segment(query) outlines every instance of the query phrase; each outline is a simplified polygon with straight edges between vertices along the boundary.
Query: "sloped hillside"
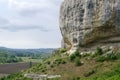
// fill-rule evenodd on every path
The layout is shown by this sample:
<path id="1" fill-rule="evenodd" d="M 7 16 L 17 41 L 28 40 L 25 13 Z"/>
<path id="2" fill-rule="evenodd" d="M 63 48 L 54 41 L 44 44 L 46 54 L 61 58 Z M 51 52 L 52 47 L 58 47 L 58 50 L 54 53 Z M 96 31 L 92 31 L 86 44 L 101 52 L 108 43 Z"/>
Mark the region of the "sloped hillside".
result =
<path id="1" fill-rule="evenodd" d="M 80 52 L 76 51 L 73 55 L 69 56 L 66 54 L 63 53 L 67 50 L 61 49 L 57 51 L 57 52 L 47 59 L 31 68 L 22 72 L 18 74 L 12 75 L 5 78 L 0 79 L 3 80 L 31 80 L 33 79 L 24 78 L 23 75 L 27 73 L 44 74 L 57 75 L 61 75 L 61 78 L 55 79 L 49 79 L 52 80 L 120 80 L 120 55 L 118 51 L 110 50 L 102 50 L 101 48 L 97 48 L 95 52 L 90 54 L 88 54 L 80 55 Z"/>

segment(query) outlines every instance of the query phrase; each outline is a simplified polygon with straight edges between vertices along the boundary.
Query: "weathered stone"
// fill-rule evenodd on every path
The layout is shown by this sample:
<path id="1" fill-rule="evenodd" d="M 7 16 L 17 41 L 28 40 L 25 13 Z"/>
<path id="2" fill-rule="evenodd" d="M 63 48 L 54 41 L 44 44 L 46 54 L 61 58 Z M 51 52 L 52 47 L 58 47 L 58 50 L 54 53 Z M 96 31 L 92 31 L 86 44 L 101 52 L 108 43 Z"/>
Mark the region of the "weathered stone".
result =
<path id="1" fill-rule="evenodd" d="M 120 35 L 119 37 L 120 31 L 120 0 L 64 0 L 64 1 L 61 6 L 60 17 L 60 27 L 64 42 L 66 48 L 72 51 L 76 50 L 77 49 L 81 49 L 79 48 L 85 47 L 91 43 L 96 43 L 97 41 L 106 40 L 112 37 L 116 37 L 118 38 L 117 41 L 120 42 Z"/>

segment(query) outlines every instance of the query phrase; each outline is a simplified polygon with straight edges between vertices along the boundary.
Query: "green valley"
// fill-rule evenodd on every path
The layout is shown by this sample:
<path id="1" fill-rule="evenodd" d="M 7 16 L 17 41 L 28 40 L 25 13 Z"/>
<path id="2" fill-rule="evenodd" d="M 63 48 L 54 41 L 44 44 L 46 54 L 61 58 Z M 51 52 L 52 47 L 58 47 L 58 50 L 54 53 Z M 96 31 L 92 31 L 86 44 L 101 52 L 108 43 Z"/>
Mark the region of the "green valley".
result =
<path id="1" fill-rule="evenodd" d="M 119 80 L 120 78 L 120 73 L 119 75 L 120 69 L 120 56 L 119 52 L 111 51 L 113 50 L 104 51 L 100 48 L 97 48 L 94 54 L 88 54 L 80 55 L 80 54 L 77 50 L 73 55 L 69 56 L 66 54 L 61 52 L 65 52 L 63 50 L 61 51 L 61 49 L 56 52 L 57 53 L 50 55 L 52 56 L 48 58 L 39 63 L 31 68 L 26 70 L 22 72 L 17 74 L 13 74 L 3 78 L 0 80 L 31 80 L 33 79 L 26 78 L 25 79 L 24 74 L 30 74 L 32 73 L 42 75 L 42 74 L 51 75 L 61 75 L 61 77 L 60 78 L 50 79 L 47 80 Z"/>

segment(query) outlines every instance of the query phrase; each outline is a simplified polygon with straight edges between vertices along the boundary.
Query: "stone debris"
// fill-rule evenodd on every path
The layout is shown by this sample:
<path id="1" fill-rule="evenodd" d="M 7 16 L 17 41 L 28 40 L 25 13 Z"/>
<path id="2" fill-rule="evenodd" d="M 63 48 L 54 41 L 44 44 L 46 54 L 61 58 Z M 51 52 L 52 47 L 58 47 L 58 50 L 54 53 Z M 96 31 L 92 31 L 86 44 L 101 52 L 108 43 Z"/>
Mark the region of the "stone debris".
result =
<path id="1" fill-rule="evenodd" d="M 60 75 L 46 75 L 34 74 L 24 74 L 24 77 L 29 78 L 31 78 L 35 80 L 45 80 L 55 78 L 60 78 L 62 76 Z"/>

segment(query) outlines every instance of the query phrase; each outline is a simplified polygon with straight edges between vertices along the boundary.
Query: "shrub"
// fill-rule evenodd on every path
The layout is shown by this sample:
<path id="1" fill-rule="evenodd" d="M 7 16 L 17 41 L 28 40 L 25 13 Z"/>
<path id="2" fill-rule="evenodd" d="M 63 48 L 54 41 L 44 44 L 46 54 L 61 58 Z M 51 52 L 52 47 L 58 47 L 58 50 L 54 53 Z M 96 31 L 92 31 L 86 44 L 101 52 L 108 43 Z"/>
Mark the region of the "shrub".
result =
<path id="1" fill-rule="evenodd" d="M 113 76 L 107 79 L 108 80 L 120 80 L 120 75 L 117 75 Z"/>
<path id="2" fill-rule="evenodd" d="M 62 63 L 62 59 L 56 59 L 54 62 L 54 64 L 58 65 Z"/>
<path id="3" fill-rule="evenodd" d="M 80 52 L 78 50 L 74 52 L 75 56 L 80 57 L 81 57 Z"/>
<path id="4" fill-rule="evenodd" d="M 65 62 L 63 59 L 62 64 L 66 64 L 66 60 Z"/>
<path id="5" fill-rule="evenodd" d="M 76 66 L 78 66 L 82 65 L 82 64 L 80 60 L 81 56 L 79 52 L 80 51 L 78 51 L 74 52 L 71 56 L 70 54 L 70 61 L 74 62 Z"/>
<path id="6" fill-rule="evenodd" d="M 95 70 L 91 70 L 89 71 L 83 75 L 86 77 L 88 77 L 95 73 Z"/>
<path id="7" fill-rule="evenodd" d="M 80 77 L 75 77 L 71 80 L 80 80 Z"/>
<path id="8" fill-rule="evenodd" d="M 70 61 L 74 61 L 75 57 L 76 58 L 75 54 L 71 54 L 73 55 L 70 55 Z"/>
<path id="9" fill-rule="evenodd" d="M 113 54 L 110 55 L 106 58 L 109 60 L 117 60 L 117 58 L 118 60 L 117 55 Z"/>
<path id="10" fill-rule="evenodd" d="M 92 56 L 95 57 L 99 55 L 102 55 L 103 53 L 102 49 L 98 47 L 96 50 L 94 55 Z"/>
<path id="11" fill-rule="evenodd" d="M 47 70 L 44 69 L 40 71 L 44 72 Z"/>
<path id="12" fill-rule="evenodd" d="M 93 56 L 91 54 L 93 53 L 85 53 L 87 54 L 82 54 L 82 58 L 83 57 Z"/>
<path id="13" fill-rule="evenodd" d="M 103 62 L 107 59 L 103 56 L 101 56 L 97 58 L 97 61 L 99 62 Z"/>
<path id="14" fill-rule="evenodd" d="M 50 61 L 47 61 L 48 66 L 50 63 Z"/>
<path id="15" fill-rule="evenodd" d="M 51 79 L 46 79 L 49 80 L 60 80 L 60 78 L 53 78 Z"/>
<path id="16" fill-rule="evenodd" d="M 59 53 L 64 53 L 68 50 L 66 49 L 61 49 L 60 48 Z"/>
<path id="17" fill-rule="evenodd" d="M 112 54 L 111 54 L 107 56 L 102 56 L 98 57 L 97 61 L 100 62 L 109 61 L 113 61 L 118 59 L 117 56 L 118 55 Z"/>
<path id="18" fill-rule="evenodd" d="M 30 60 L 29 64 L 29 68 L 33 67 L 32 66 L 32 62 Z"/>
<path id="19" fill-rule="evenodd" d="M 51 68 L 54 68 L 54 65 L 50 65 Z"/>
<path id="20" fill-rule="evenodd" d="M 71 55 L 70 56 L 70 61 L 74 61 L 76 58 L 77 57 L 81 58 L 81 56 L 79 52 L 80 51 L 76 51 Z"/>
<path id="21" fill-rule="evenodd" d="M 82 65 L 82 64 L 79 57 L 78 56 L 75 60 L 75 65 L 78 66 Z"/>

